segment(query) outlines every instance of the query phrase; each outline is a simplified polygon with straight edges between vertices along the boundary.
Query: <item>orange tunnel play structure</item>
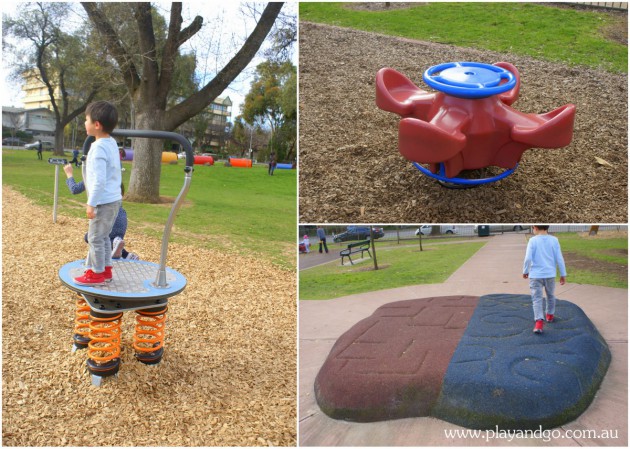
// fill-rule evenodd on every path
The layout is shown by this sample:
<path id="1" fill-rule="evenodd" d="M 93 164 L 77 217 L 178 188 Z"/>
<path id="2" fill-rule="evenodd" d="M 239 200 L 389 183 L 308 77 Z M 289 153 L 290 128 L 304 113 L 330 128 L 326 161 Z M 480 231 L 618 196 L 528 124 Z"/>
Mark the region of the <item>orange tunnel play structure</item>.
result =
<path id="1" fill-rule="evenodd" d="M 251 168 L 252 166 L 252 160 L 250 159 L 244 159 L 230 158 L 229 160 L 232 167 L 240 167 Z"/>

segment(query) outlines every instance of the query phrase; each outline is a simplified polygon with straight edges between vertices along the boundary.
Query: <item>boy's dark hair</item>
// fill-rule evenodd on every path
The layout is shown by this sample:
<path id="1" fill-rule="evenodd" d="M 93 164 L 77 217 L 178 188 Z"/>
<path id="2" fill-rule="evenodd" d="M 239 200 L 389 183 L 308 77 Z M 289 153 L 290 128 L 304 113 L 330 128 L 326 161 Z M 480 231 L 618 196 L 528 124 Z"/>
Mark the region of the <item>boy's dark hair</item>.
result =
<path id="1" fill-rule="evenodd" d="M 549 227 L 549 225 L 535 225 L 533 226 L 540 230 L 547 231 L 548 231 Z"/>
<path id="2" fill-rule="evenodd" d="M 100 122 L 105 132 L 109 134 L 115 129 L 118 121 L 118 115 L 117 110 L 114 105 L 106 101 L 98 101 L 89 104 L 86 109 L 86 115 L 88 115 L 93 122 Z"/>

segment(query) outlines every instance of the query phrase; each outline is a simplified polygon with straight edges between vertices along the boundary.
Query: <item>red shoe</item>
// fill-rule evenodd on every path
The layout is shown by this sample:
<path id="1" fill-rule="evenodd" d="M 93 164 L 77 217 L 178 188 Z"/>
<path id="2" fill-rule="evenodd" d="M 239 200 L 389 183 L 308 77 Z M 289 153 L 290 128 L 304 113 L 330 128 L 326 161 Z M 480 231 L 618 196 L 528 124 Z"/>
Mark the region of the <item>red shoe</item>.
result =
<path id="1" fill-rule="evenodd" d="M 541 334 L 543 331 L 543 320 L 537 320 L 535 324 L 535 329 L 534 327 L 533 332 L 537 334 Z"/>
<path id="2" fill-rule="evenodd" d="M 87 269 L 81 277 L 74 278 L 74 282 L 79 285 L 87 285 L 85 286 L 97 285 L 105 283 L 105 278 L 104 273 L 94 273 L 91 269 Z"/>
<path id="3" fill-rule="evenodd" d="M 546 314 L 546 321 L 549 322 L 553 322 L 554 320 L 554 315 L 552 314 Z"/>
<path id="4" fill-rule="evenodd" d="M 110 282 L 113 280 L 112 269 L 114 267 L 108 266 L 106 266 L 104 272 L 103 271 L 104 278 L 106 282 Z"/>

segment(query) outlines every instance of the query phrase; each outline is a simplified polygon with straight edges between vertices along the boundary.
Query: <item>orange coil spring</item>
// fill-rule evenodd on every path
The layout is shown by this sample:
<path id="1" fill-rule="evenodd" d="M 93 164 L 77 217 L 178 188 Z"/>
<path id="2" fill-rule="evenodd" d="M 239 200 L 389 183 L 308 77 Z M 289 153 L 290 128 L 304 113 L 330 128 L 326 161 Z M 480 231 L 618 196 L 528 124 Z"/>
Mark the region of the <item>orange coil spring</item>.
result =
<path id="1" fill-rule="evenodd" d="M 92 339 L 88 345 L 88 357 L 96 363 L 106 363 L 120 356 L 121 327 L 122 317 L 122 312 L 118 315 L 104 318 L 91 316 L 92 320 L 89 326 L 90 330 L 89 338 Z"/>
<path id="2" fill-rule="evenodd" d="M 167 307 L 157 312 L 149 311 L 137 311 L 133 346 L 136 351 L 144 353 L 154 352 L 163 347 L 165 332 L 166 313 Z"/>
<path id="3" fill-rule="evenodd" d="M 75 323 L 75 333 L 83 337 L 87 338 L 90 331 L 90 324 L 91 320 L 90 311 L 90 307 L 82 296 L 81 298 L 76 300 Z"/>

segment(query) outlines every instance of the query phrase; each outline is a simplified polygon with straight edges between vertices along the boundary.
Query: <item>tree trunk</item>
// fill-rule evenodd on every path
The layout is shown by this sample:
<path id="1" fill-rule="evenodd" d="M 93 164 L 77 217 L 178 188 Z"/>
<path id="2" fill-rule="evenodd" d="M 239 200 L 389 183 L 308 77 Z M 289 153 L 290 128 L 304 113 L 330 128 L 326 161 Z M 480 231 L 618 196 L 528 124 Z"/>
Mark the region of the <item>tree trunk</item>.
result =
<path id="1" fill-rule="evenodd" d="M 53 151 L 53 155 L 58 156 L 64 156 L 64 125 L 58 122 L 57 121 L 55 128 L 55 138 Z"/>
<path id="2" fill-rule="evenodd" d="M 160 203 L 159 182 L 154 181 L 160 179 L 163 141 L 158 139 L 146 139 L 134 138 L 132 146 L 134 151 L 130 181 L 125 200 L 130 201 L 146 203 Z M 158 130 L 163 129 L 162 119 L 163 115 L 163 111 L 154 111 L 150 113 L 144 112 L 139 112 L 136 117 L 137 129 L 150 130 Z"/>
<path id="3" fill-rule="evenodd" d="M 374 270 L 378 270 L 377 256 L 375 247 L 373 229 L 371 225 L 370 226 L 370 242 L 372 249 L 373 260 L 374 266 Z"/>
<path id="4" fill-rule="evenodd" d="M 100 33 L 111 56 L 117 61 L 136 110 L 135 129 L 172 131 L 195 115 L 204 111 L 246 67 L 256 54 L 272 27 L 284 3 L 270 2 L 265 8 L 255 28 L 242 46 L 227 64 L 211 81 L 194 94 L 178 103 L 167 111 L 167 101 L 172 85 L 172 74 L 179 48 L 200 30 L 204 20 L 198 15 L 186 28 L 182 29 L 181 2 L 172 3 L 167 37 L 162 51 L 158 53 L 157 39 L 153 30 L 151 4 L 147 2 L 133 3 L 134 16 L 138 29 L 138 45 L 142 60 L 141 65 L 137 67 L 128 48 L 117 33 L 102 8 L 95 2 L 81 2 L 91 21 Z M 161 166 L 161 150 L 163 142 L 154 140 L 150 143 L 143 139 L 134 139 L 134 153 L 133 168 L 126 200 L 155 203 L 159 201 L 159 186 Z M 118 20 L 112 16 L 111 21 Z"/>

